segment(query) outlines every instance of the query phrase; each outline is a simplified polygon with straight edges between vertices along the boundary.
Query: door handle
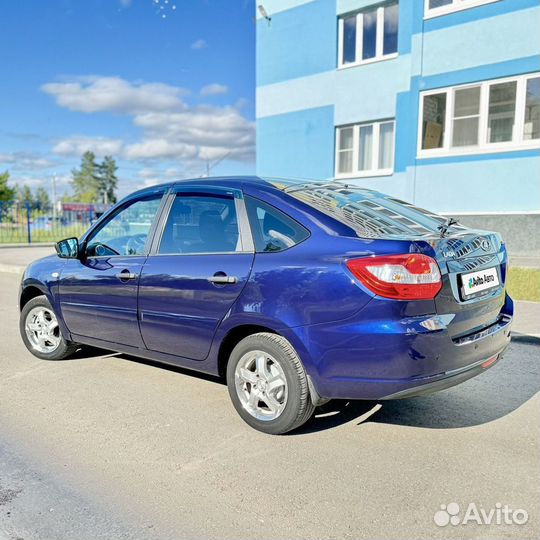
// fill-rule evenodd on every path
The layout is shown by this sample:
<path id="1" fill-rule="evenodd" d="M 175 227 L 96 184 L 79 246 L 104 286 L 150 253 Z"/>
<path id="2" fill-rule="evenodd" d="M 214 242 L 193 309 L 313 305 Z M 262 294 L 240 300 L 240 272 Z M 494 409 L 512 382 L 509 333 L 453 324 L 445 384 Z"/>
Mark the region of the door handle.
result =
<path id="1" fill-rule="evenodd" d="M 237 283 L 238 279 L 237 277 L 233 276 L 229 276 L 221 274 L 218 274 L 208 278 L 208 281 L 214 284 L 233 284 Z"/>
<path id="2" fill-rule="evenodd" d="M 137 274 L 135 274 L 126 269 L 116 274 L 116 276 L 120 281 L 125 282 L 130 280 L 138 278 Z"/>

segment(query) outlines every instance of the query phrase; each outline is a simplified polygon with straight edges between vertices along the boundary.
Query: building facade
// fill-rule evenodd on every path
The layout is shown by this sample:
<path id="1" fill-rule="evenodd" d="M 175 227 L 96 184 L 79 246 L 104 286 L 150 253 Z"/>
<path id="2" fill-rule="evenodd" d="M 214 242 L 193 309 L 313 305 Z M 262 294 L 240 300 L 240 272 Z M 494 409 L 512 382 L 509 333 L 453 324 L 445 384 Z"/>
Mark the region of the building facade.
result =
<path id="1" fill-rule="evenodd" d="M 385 192 L 428 209 L 458 217 L 466 224 L 503 231 L 512 253 L 540 252 L 540 8 L 538 0 L 407 0 L 379 2 L 367 0 L 258 0 L 257 21 L 257 171 L 259 175 L 342 180 Z"/>

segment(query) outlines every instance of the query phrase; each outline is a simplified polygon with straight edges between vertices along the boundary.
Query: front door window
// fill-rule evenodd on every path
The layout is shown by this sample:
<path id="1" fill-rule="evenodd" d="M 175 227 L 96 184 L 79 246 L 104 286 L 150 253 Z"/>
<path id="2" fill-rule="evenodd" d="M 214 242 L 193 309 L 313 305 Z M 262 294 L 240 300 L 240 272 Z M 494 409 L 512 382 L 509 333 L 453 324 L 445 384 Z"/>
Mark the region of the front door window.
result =
<path id="1" fill-rule="evenodd" d="M 86 253 L 88 257 L 99 256 L 111 256 L 118 255 L 125 256 L 140 255 L 144 253 L 150 230 L 157 213 L 163 194 L 155 194 L 127 204 L 118 211 L 91 235 L 87 242 Z"/>

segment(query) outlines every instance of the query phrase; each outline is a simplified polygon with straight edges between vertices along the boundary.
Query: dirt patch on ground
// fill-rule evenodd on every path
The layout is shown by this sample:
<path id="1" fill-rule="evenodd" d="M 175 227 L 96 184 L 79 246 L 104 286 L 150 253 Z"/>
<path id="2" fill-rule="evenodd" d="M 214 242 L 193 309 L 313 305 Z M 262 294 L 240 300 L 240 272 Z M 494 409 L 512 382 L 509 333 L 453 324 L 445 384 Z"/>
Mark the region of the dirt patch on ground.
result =
<path id="1" fill-rule="evenodd" d="M 20 489 L 16 490 L 11 489 L 0 486 L 0 506 L 4 506 L 12 502 L 18 495 L 21 491 Z"/>

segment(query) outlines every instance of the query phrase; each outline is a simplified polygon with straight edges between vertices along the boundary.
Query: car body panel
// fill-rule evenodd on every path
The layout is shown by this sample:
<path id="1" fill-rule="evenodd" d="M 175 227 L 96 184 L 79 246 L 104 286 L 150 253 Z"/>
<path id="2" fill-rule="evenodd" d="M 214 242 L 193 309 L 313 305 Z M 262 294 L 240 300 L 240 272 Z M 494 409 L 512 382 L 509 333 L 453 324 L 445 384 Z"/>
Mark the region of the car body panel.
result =
<path id="1" fill-rule="evenodd" d="M 19 308 L 22 309 L 22 302 L 28 295 L 28 291 L 38 290 L 45 295 L 53 308 L 57 314 L 61 314 L 60 298 L 58 292 L 59 278 L 66 263 L 66 259 L 61 259 L 55 255 L 50 255 L 30 263 L 25 270 L 22 277 L 19 290 Z M 69 338 L 70 334 L 69 330 L 65 324 L 63 317 L 59 316 L 58 321 L 63 335 Z"/>
<path id="2" fill-rule="evenodd" d="M 139 284 L 138 305 L 140 316 L 140 329 L 144 343 L 149 350 L 172 354 L 178 354 L 196 360 L 204 360 L 208 355 L 215 332 L 220 322 L 231 308 L 244 288 L 249 277 L 254 256 L 251 252 L 209 255 L 150 255 L 144 266 Z M 215 284 L 208 281 L 211 277 L 219 273 L 235 278 L 237 282 L 229 284 Z"/>
<path id="3" fill-rule="evenodd" d="M 319 394 L 326 397 L 349 399 L 380 399 L 407 388 L 447 377 L 481 360 L 486 360 L 503 352 L 510 341 L 510 323 L 513 312 L 513 305 L 510 297 L 502 295 L 506 300 L 499 313 L 506 316 L 508 321 L 497 332 L 482 339 L 462 345 L 452 339 L 449 329 L 453 315 L 440 315 L 404 316 L 395 309 L 395 302 L 376 298 L 357 316 L 347 321 L 316 326 L 306 326 L 292 329 L 298 336 L 298 341 L 310 344 L 310 358 L 312 363 L 308 369 Z"/>
<path id="4" fill-rule="evenodd" d="M 438 231 L 432 214 L 427 213 L 421 234 L 408 237 L 398 234 L 387 238 L 360 236 L 354 222 L 332 218 L 333 207 L 319 209 L 287 192 L 287 186 L 250 178 L 218 178 L 180 182 L 141 191 L 130 196 L 127 200 L 158 192 L 165 195 L 148 248 L 141 258 L 94 263 L 93 274 L 85 276 L 79 260 L 45 259 L 28 267 L 22 288 L 35 283 L 48 295 L 62 322 L 62 330 L 74 330 L 71 339 L 213 374 L 220 373 L 220 350 L 232 331 L 248 326 L 279 333 L 293 345 L 303 363 L 315 394 L 322 398 L 377 399 L 406 396 L 448 386 L 481 372 L 486 359 L 500 358 L 509 341 L 514 304 L 506 292 L 507 253 L 499 235 L 454 225 L 447 231 Z M 252 244 L 243 252 L 213 255 L 160 255 L 156 253 L 161 226 L 176 192 L 183 189 L 198 192 L 225 190 L 237 199 L 237 208 L 243 209 L 243 194 L 259 199 L 279 209 L 305 227 L 311 235 L 297 245 L 279 252 L 253 253 Z M 438 261 L 443 287 L 434 300 L 401 301 L 378 297 L 355 278 L 345 264 L 351 258 L 420 252 Z M 474 298 L 464 298 L 460 276 L 467 272 L 497 267 L 500 285 Z M 119 267 L 131 265 L 141 279 L 124 287 L 110 281 Z M 218 271 L 237 277 L 237 283 L 217 286 L 207 280 Z M 385 196 L 369 191 L 364 198 L 373 210 Z M 65 282 L 65 299 L 51 275 L 56 270 Z M 384 201 L 392 211 L 400 201 Z M 412 207 L 404 212 L 410 217 L 417 211 Z M 107 304 L 114 299 L 119 310 Z M 76 327 L 70 322 L 78 317 Z"/>
<path id="5" fill-rule="evenodd" d="M 63 318 L 71 333 L 91 337 L 98 337 L 106 342 L 145 347 L 139 329 L 137 309 L 137 295 L 139 278 L 146 256 L 127 256 L 125 257 L 96 257 L 81 261 L 77 259 L 67 259 L 60 278 L 59 289 L 60 306 Z M 118 277 L 122 272 L 134 274 L 135 278 L 124 281 Z"/>

